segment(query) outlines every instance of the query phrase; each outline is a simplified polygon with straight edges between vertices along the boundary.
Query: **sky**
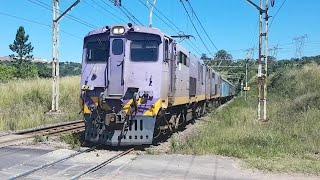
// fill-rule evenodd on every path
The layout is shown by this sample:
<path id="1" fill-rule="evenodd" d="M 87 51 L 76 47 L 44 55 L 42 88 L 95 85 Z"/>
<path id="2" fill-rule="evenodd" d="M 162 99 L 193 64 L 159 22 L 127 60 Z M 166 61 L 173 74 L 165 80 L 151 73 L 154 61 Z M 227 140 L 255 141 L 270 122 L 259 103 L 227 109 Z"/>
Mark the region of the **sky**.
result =
<path id="1" fill-rule="evenodd" d="M 246 53 L 244 50 L 257 46 L 258 42 L 258 11 L 244 0 L 189 0 L 193 8 L 210 38 L 214 44 L 218 49 L 224 49 L 233 55 L 234 59 L 246 58 Z M 305 56 L 320 55 L 320 0 L 314 0 L 300 1 L 296 0 L 276 0 L 275 7 L 270 8 L 271 21 L 273 22 L 269 31 L 270 48 L 278 45 L 279 48 L 277 58 L 281 59 L 295 57 L 296 47 L 293 38 L 307 34 L 307 39 L 303 51 Z M 1 24 L 0 33 L 0 56 L 6 56 L 12 53 L 8 46 L 13 42 L 17 30 L 19 26 L 24 26 L 26 32 L 30 37 L 30 41 L 34 47 L 33 57 L 46 58 L 49 62 L 52 58 L 52 29 L 50 26 L 52 23 L 51 0 L 1 0 L 0 13 L 0 20 Z M 61 31 L 60 61 L 68 61 L 81 62 L 83 38 L 91 30 L 106 26 L 124 24 L 131 21 L 116 7 L 108 0 L 81 0 L 81 2 L 69 13 L 72 17 L 66 17 L 62 19 L 60 27 Z M 194 14 L 190 13 L 190 15 L 203 40 L 208 48 L 205 48 L 193 27 L 180 1 L 181 0 L 157 0 L 157 9 L 175 24 L 179 30 L 171 30 L 175 27 L 170 27 L 155 15 L 153 19 L 153 27 L 157 28 L 169 35 L 176 35 L 181 31 L 186 34 L 195 36 L 189 40 L 185 40 L 181 42 L 187 48 L 192 52 L 199 55 L 204 52 L 209 56 L 217 51 L 201 29 Z M 142 4 L 147 0 L 122 0 L 123 7 L 132 13 L 142 24 L 147 25 L 149 21 L 149 10 Z M 75 0 L 60 0 L 61 4 L 61 11 L 69 7 Z M 83 23 L 72 20 L 73 17 L 80 19 Z M 185 5 L 191 13 L 190 8 L 185 2 Z M 257 49 L 255 53 L 255 58 L 257 58 Z M 281 3 L 285 2 L 280 10 Z M 155 9 L 155 14 L 160 15 Z M 252 0 L 257 3 L 259 0 Z"/>

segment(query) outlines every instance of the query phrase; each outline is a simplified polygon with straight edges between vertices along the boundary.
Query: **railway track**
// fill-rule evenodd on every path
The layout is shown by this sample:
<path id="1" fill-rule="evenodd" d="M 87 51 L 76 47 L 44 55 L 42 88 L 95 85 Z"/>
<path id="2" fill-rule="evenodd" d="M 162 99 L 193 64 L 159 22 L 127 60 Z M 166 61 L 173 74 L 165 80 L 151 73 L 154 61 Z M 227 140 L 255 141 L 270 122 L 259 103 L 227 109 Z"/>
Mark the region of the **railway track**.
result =
<path id="1" fill-rule="evenodd" d="M 68 156 L 52 162 L 36 167 L 32 169 L 10 177 L 7 179 L 12 180 L 21 179 L 25 178 L 30 175 L 40 170 L 54 166 L 65 161 L 81 154 L 83 154 L 92 151 L 96 149 L 96 147 L 91 147 L 93 148 L 86 149 L 86 150 L 74 153 Z M 70 178 L 73 180 L 79 179 L 80 178 L 85 175 L 96 171 L 116 160 L 128 154 L 134 150 L 134 148 L 132 148 L 117 154 L 94 166 L 92 167 L 90 167 L 84 171 L 79 173 L 72 177 Z"/>
<path id="2" fill-rule="evenodd" d="M 84 121 L 82 120 L 79 120 L 70 122 L 64 123 L 62 123 L 44 127 L 26 130 L 20 131 L 14 133 L 1 136 L 0 137 L 0 148 L 8 146 L 18 142 L 24 140 L 36 137 L 37 136 L 43 136 L 54 135 L 71 132 L 72 133 L 84 131 L 85 127 Z"/>
<path id="3" fill-rule="evenodd" d="M 14 176 L 10 177 L 9 180 L 14 180 L 22 178 L 27 176 L 33 173 L 42 169 L 45 169 L 46 168 L 54 165 L 67 160 L 71 158 L 87 152 L 89 152 L 95 149 L 95 147 L 91 147 L 93 148 L 90 148 L 86 150 L 78 152 L 75 153 L 61 159 L 51 162 L 35 168 L 30 170 Z"/>
<path id="4" fill-rule="evenodd" d="M 134 148 L 131 148 L 129 149 L 114 156 L 113 156 L 110 158 L 95 166 L 91 167 L 83 172 L 80 173 L 76 175 L 71 178 L 72 180 L 76 180 L 87 174 L 94 172 L 100 169 L 108 164 L 109 164 L 114 161 L 128 154 L 134 150 Z"/>

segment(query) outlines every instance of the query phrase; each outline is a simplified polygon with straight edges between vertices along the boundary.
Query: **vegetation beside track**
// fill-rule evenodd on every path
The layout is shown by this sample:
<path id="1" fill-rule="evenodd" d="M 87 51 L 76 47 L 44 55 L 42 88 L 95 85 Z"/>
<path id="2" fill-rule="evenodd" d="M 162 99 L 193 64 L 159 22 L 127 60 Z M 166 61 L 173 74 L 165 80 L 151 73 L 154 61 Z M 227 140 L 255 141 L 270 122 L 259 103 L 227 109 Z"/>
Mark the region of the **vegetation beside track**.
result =
<path id="1" fill-rule="evenodd" d="M 310 64 L 300 68 L 291 68 L 278 71 L 270 76 L 268 109 L 270 122 L 264 124 L 257 121 L 256 117 L 257 101 L 257 94 L 256 87 L 253 87 L 246 102 L 243 97 L 238 97 L 231 105 L 218 112 L 214 112 L 209 115 L 211 120 L 207 123 L 199 127 L 198 133 L 190 138 L 185 142 L 180 142 L 174 139 L 171 144 L 173 153 L 194 154 L 215 154 L 239 158 L 244 160 L 247 166 L 268 171 L 293 172 L 320 174 L 320 123 L 319 119 L 320 115 L 320 66 L 315 64 Z M 256 83 L 253 81 L 252 86 Z"/>
<path id="2" fill-rule="evenodd" d="M 0 89 L 0 130 L 19 130 L 28 128 L 32 128 L 43 125 L 55 123 L 75 120 L 80 118 L 79 111 L 79 97 L 80 77 L 67 77 L 61 78 L 60 91 L 60 102 L 61 114 L 57 116 L 51 116 L 46 114 L 51 108 L 51 101 L 52 79 L 40 79 L 40 78 L 29 80 L 18 80 L 10 81 L 7 83 L 1 84 Z"/>
<path id="3" fill-rule="evenodd" d="M 69 144 L 72 149 L 76 149 L 80 148 L 81 144 L 81 136 L 80 134 L 76 134 L 72 133 L 73 134 L 65 134 L 60 136 L 60 140 L 66 143 L 67 144 Z"/>

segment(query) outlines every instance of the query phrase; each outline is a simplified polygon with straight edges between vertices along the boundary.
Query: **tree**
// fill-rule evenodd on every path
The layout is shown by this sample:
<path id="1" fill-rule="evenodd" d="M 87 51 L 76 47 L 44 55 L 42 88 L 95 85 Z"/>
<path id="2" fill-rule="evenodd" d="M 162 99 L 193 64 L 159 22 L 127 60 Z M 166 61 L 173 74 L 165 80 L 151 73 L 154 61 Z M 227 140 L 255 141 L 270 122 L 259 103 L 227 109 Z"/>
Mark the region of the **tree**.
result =
<path id="1" fill-rule="evenodd" d="M 11 55 L 14 57 L 18 57 L 18 60 L 21 61 L 28 59 L 32 59 L 33 58 L 32 54 L 31 54 L 34 48 L 33 47 L 31 44 L 31 42 L 28 42 L 29 38 L 29 35 L 26 35 L 25 31 L 23 26 L 20 26 L 17 31 L 15 39 L 13 43 L 9 45 L 10 50 L 11 50 L 18 55 L 14 56 L 16 55 Z"/>
<path id="2" fill-rule="evenodd" d="M 208 54 L 203 53 L 201 56 L 201 58 L 206 65 L 210 65 L 212 61 L 212 58 L 210 58 L 206 55 Z"/>
<path id="3" fill-rule="evenodd" d="M 16 73 L 16 77 L 21 78 L 31 78 L 36 77 L 38 76 L 38 72 L 36 67 L 30 62 L 32 61 L 26 61 L 33 58 L 32 52 L 34 48 L 33 47 L 29 41 L 28 43 L 29 37 L 29 35 L 26 35 L 25 31 L 23 26 L 20 26 L 17 31 L 15 39 L 13 43 L 9 45 L 10 50 L 17 54 L 15 55 L 11 55 L 11 57 L 15 58 L 16 56 L 17 60 L 15 66 L 17 70 Z"/>
<path id="4" fill-rule="evenodd" d="M 233 58 L 231 54 L 230 54 L 225 50 L 220 50 L 215 54 L 215 58 L 213 59 L 221 61 L 223 60 L 226 61 L 231 61 Z"/>

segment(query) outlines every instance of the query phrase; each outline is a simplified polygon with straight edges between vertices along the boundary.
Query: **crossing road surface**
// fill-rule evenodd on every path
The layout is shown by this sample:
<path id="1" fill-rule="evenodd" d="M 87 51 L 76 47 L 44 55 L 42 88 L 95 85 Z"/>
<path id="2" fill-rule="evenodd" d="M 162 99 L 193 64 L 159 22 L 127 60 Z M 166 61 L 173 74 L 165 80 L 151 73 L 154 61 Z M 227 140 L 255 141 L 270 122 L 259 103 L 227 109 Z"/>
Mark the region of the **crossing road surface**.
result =
<path id="1" fill-rule="evenodd" d="M 136 179 L 223 179 L 246 179 L 312 179 L 319 179 L 320 177 L 316 177 L 299 175 L 290 175 L 266 174 L 261 172 L 245 170 L 241 168 L 238 162 L 232 159 L 218 156 L 203 156 L 181 155 L 147 155 L 143 153 L 139 155 L 135 152 L 130 153 L 117 159 L 97 170 L 81 177 L 81 179 Z M 47 164 L 69 156 L 76 152 L 72 150 L 62 149 L 55 150 L 51 149 L 34 149 L 26 147 L 8 147 L 0 149 L 0 179 L 7 179 Z M 64 161 L 36 171 L 22 178 L 25 179 L 71 179 L 113 156 L 122 152 L 119 151 L 96 150 L 80 154 Z"/>

